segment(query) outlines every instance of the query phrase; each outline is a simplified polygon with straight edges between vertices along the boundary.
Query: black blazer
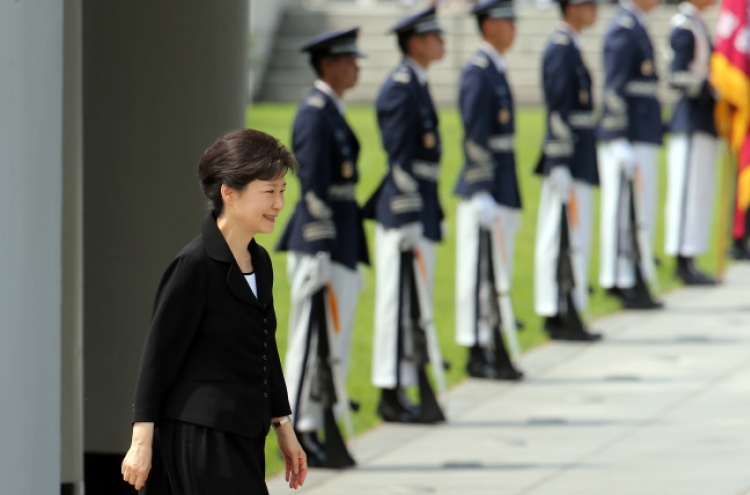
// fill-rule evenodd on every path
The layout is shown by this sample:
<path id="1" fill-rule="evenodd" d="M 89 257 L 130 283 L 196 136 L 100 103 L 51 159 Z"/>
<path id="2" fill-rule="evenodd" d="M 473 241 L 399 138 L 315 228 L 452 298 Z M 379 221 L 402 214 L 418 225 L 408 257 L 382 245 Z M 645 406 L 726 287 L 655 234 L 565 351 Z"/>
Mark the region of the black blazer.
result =
<path id="1" fill-rule="evenodd" d="M 271 418 L 291 413 L 275 337 L 276 323 L 272 294 L 273 272 L 270 258 L 265 249 L 252 240 L 248 247 L 256 275 L 258 294 L 256 298 L 240 270 L 213 216 L 209 213 L 203 221 L 201 234 L 182 249 L 167 269 L 160 282 L 155 301 L 151 325 L 143 352 L 133 408 L 135 422 L 158 422 L 163 419 L 175 419 L 246 436 L 267 435 Z"/>

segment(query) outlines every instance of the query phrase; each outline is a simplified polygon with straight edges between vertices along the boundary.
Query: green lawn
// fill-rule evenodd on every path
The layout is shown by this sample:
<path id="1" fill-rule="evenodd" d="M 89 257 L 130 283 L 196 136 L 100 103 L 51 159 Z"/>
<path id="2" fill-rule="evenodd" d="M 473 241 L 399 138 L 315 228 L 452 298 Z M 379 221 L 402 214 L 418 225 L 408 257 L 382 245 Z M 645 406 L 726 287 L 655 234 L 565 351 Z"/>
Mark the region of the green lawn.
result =
<path id="1" fill-rule="evenodd" d="M 523 227 L 518 236 L 513 286 L 513 298 L 517 317 L 526 323 L 526 329 L 520 333 L 521 344 L 525 350 L 547 341 L 541 326 L 542 319 L 533 313 L 533 261 L 535 229 L 541 179 L 532 174 L 544 133 L 544 112 L 540 109 L 521 109 L 517 114 L 516 152 L 523 202 Z M 446 375 L 450 387 L 466 377 L 463 367 L 466 350 L 454 344 L 454 298 L 455 238 L 450 234 L 455 231 L 456 198 L 451 193 L 462 163 L 461 145 L 462 131 L 458 114 L 454 109 L 440 112 L 440 128 L 444 149 L 440 188 L 449 230 L 447 240 L 439 247 L 435 291 L 435 319 L 445 358 L 454 365 Z M 364 271 L 366 285 L 360 297 L 352 353 L 351 370 L 348 382 L 350 396 L 363 404 L 360 412 L 353 415 L 355 432 L 359 434 L 380 422 L 375 410 L 379 396 L 370 382 L 371 350 L 374 295 L 374 273 L 367 267 Z M 359 138 L 362 149 L 359 164 L 361 180 L 358 191 L 358 199 L 363 202 L 376 187 L 387 168 L 373 107 L 349 105 L 347 111 L 347 118 Z M 296 105 L 290 104 L 254 104 L 247 112 L 247 126 L 270 133 L 289 146 Z M 284 254 L 272 253 L 276 270 L 275 299 L 278 322 L 278 339 L 283 360 L 286 344 L 289 288 L 285 274 Z M 662 154 L 657 238 L 655 242 L 656 254 L 663 260 L 659 275 L 662 290 L 669 290 L 679 285 L 672 276 L 674 262 L 663 255 L 663 210 L 666 181 L 664 158 Z M 274 234 L 257 239 L 271 251 L 283 229 L 299 195 L 298 183 L 295 177 L 288 177 L 287 203 Z M 590 300 L 589 320 L 618 309 L 620 305 L 597 289 Z M 279 471 L 282 465 L 276 452 L 275 438 L 269 438 L 267 445 L 267 471 L 269 476 Z M 598 275 L 598 216 L 595 225 L 591 280 L 595 288 Z M 717 262 L 714 248 L 700 260 L 703 267 L 712 271 Z M 372 223 L 366 228 L 372 242 Z M 598 329 L 595 320 L 591 327 Z"/>

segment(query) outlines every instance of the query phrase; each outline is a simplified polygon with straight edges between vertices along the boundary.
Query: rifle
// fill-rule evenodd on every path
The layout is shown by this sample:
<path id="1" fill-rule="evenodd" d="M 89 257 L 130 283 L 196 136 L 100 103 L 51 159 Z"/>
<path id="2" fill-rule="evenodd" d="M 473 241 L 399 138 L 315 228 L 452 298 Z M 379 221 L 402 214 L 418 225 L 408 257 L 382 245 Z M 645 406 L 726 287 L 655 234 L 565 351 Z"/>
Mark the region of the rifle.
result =
<path id="1" fill-rule="evenodd" d="M 420 415 L 419 422 L 424 423 L 432 423 L 445 421 L 445 417 L 438 402 L 427 375 L 426 367 L 430 360 L 428 329 L 424 328 L 421 324 L 420 298 L 415 267 L 415 252 L 411 250 L 401 251 L 400 266 L 401 283 L 400 298 L 400 330 L 404 336 L 411 336 L 411 356 L 418 373 L 420 404 Z M 433 366 L 433 371 L 440 370 L 442 365 Z M 401 339 L 403 343 L 407 339 Z M 404 355 L 410 355 L 406 351 Z"/>
<path id="2" fill-rule="evenodd" d="M 498 373 L 507 369 L 515 369 L 513 362 L 506 349 L 501 333 L 501 328 L 504 320 L 501 316 L 500 295 L 498 291 L 492 257 L 492 233 L 484 228 L 479 230 L 478 290 L 478 304 L 477 308 L 478 318 L 478 323 L 492 329 L 492 335 L 494 342 L 493 355 L 494 359 L 493 366 Z M 515 323 L 513 318 L 511 305 L 509 318 Z M 513 358 L 518 359 L 517 355 Z"/>
<path id="3" fill-rule="evenodd" d="M 419 324 L 425 334 L 427 347 L 428 356 L 433 373 L 433 377 L 436 383 L 438 391 L 438 397 L 443 404 L 446 396 L 446 384 L 444 372 L 446 368 L 446 364 L 443 360 L 437 336 L 437 331 L 434 324 L 428 276 L 426 263 L 420 251 L 416 248 L 414 251 L 414 269 L 416 286 L 416 290 L 419 300 L 420 319 Z"/>
<path id="4" fill-rule="evenodd" d="M 510 293 L 510 281 L 507 256 L 505 250 L 503 226 L 499 217 L 495 217 L 490 245 L 492 254 L 492 269 L 497 297 L 497 302 L 501 325 L 499 326 L 506 338 L 513 360 L 518 364 L 521 360 L 521 350 L 517 335 L 516 324 Z M 496 334 L 496 342 L 500 341 L 499 330 Z"/>
<path id="5" fill-rule="evenodd" d="M 325 288 L 320 288 L 311 298 L 311 309 L 309 330 L 312 335 L 317 335 L 317 347 L 315 373 L 311 386 L 310 397 L 321 404 L 324 412 L 325 450 L 325 467 L 340 468 L 354 466 L 356 463 L 349 453 L 336 421 L 333 409 L 337 401 L 337 389 L 334 377 L 335 373 L 332 367 L 326 314 L 325 295 Z M 346 408 L 348 404 L 344 403 L 342 409 Z"/>
<path id="6" fill-rule="evenodd" d="M 576 289 L 576 271 L 574 261 L 574 255 L 570 240 L 569 214 L 567 206 L 564 202 L 561 206 L 560 235 L 559 253 L 556 274 L 556 281 L 558 285 L 558 307 L 564 330 L 571 335 L 579 335 L 587 332 L 575 306 L 573 294 Z"/>
<path id="7" fill-rule="evenodd" d="M 638 170 L 636 167 L 634 179 L 629 181 L 630 200 L 631 208 L 630 217 L 635 236 L 636 244 L 634 247 L 638 252 L 640 259 L 640 264 L 643 268 L 645 277 L 649 282 L 654 292 L 658 293 L 660 290 L 657 273 L 650 241 L 648 233 L 648 229 L 640 198 L 636 193 L 640 193 L 642 181 Z"/>
<path id="8" fill-rule="evenodd" d="M 637 189 L 634 180 L 627 180 L 627 185 L 629 192 L 628 214 L 629 218 L 630 248 L 629 253 L 634 266 L 636 282 L 634 288 L 640 300 L 649 303 L 653 301 L 645 279 L 649 278 L 654 290 L 658 289 L 658 279 L 645 222 L 642 218 L 642 213 L 636 193 Z M 646 277 L 644 277 L 643 271 L 646 271 Z"/>

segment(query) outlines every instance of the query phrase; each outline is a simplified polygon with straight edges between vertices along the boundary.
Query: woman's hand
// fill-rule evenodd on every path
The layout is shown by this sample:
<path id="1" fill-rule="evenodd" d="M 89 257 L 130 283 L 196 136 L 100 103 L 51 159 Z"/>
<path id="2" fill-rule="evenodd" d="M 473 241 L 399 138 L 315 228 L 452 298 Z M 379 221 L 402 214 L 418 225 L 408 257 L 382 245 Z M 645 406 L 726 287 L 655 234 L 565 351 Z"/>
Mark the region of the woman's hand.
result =
<path id="1" fill-rule="evenodd" d="M 125 481 L 134 486 L 136 490 L 140 490 L 144 485 L 151 467 L 152 457 L 152 451 L 154 428 L 154 423 L 137 422 L 133 426 L 133 433 L 131 445 L 122 463 L 121 472 Z"/>
<path id="2" fill-rule="evenodd" d="M 306 455 L 297 439 L 291 422 L 282 425 L 275 430 L 277 437 L 278 445 L 286 465 L 286 480 L 289 484 L 290 488 L 296 489 L 302 486 L 305 480 L 307 473 L 307 462 Z"/>

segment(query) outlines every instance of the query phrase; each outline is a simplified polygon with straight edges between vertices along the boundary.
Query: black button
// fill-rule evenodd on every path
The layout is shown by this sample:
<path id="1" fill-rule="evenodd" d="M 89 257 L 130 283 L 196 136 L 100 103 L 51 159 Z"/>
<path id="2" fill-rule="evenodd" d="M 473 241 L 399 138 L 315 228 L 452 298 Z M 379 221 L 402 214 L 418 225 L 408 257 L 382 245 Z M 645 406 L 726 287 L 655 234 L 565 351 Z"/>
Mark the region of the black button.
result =
<path id="1" fill-rule="evenodd" d="M 268 393 L 264 392 L 263 396 L 265 397 L 263 398 L 267 398 L 268 397 Z"/>
<path id="2" fill-rule="evenodd" d="M 268 343 L 266 341 L 263 345 L 265 349 L 266 348 L 268 347 Z"/>
<path id="3" fill-rule="evenodd" d="M 267 385 L 268 384 L 268 380 L 266 379 L 264 379 L 264 385 Z"/>
<path id="4" fill-rule="evenodd" d="M 265 317 L 263 320 L 264 325 L 265 324 L 267 323 L 267 319 Z"/>
<path id="5" fill-rule="evenodd" d="M 262 357 L 264 361 L 267 360 L 267 356 L 264 354 Z"/>
<path id="6" fill-rule="evenodd" d="M 267 372 L 267 367 L 265 366 L 263 366 L 263 371 L 266 372 Z"/>
<path id="7" fill-rule="evenodd" d="M 269 334 L 267 333 L 269 333 L 267 329 L 264 329 L 264 334 L 267 335 Z"/>

